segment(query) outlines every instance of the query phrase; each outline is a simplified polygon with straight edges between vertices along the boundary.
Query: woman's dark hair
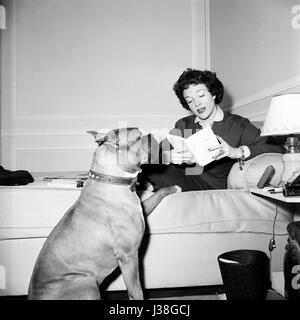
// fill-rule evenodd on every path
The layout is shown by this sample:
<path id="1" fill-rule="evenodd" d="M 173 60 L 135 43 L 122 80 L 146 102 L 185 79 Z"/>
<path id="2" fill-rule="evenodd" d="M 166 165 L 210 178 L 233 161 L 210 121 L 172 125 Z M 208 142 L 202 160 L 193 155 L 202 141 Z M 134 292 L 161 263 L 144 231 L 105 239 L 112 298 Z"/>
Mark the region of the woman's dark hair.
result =
<path id="1" fill-rule="evenodd" d="M 222 101 L 224 92 L 224 88 L 222 82 L 216 77 L 216 73 L 209 71 L 202 71 L 194 69 L 188 68 L 181 74 L 179 78 L 174 85 L 173 89 L 180 102 L 185 109 L 190 110 L 189 106 L 183 96 L 183 91 L 191 85 L 204 84 L 212 95 L 215 96 L 215 103 L 218 104 Z"/>

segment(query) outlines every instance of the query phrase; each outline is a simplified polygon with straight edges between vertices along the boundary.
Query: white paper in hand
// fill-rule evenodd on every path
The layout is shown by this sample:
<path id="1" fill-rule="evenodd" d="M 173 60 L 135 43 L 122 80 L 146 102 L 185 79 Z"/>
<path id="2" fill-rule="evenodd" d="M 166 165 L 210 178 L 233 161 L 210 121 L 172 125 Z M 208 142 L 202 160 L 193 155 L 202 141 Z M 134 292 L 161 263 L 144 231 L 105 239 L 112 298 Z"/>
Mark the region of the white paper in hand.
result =
<path id="1" fill-rule="evenodd" d="M 213 151 L 208 151 L 209 148 L 215 147 L 220 144 L 211 128 L 212 127 L 206 127 L 189 137 L 190 138 L 185 139 L 181 137 L 168 134 L 167 138 L 174 148 L 175 151 L 178 152 L 190 151 L 194 156 L 197 162 L 200 166 L 204 166 L 213 161 L 214 161 L 213 157 L 219 153 L 219 150 Z"/>
<path id="2" fill-rule="evenodd" d="M 213 157 L 219 153 L 219 150 L 213 151 L 208 151 L 209 148 L 215 147 L 220 144 L 211 128 L 212 127 L 205 127 L 185 140 L 186 144 L 191 152 L 192 152 L 196 160 L 199 165 L 204 166 L 213 161 L 214 161 Z"/>

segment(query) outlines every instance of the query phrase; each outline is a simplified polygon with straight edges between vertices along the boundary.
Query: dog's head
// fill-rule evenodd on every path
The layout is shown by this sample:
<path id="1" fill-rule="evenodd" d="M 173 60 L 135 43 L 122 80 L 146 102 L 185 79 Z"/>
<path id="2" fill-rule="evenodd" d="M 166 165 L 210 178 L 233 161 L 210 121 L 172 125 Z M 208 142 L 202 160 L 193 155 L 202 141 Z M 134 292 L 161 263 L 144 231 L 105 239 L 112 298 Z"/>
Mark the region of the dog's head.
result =
<path id="1" fill-rule="evenodd" d="M 112 165 L 116 165 L 129 173 L 133 173 L 139 171 L 142 164 L 157 163 L 159 150 L 159 146 L 157 141 L 152 134 L 143 135 L 141 131 L 137 128 L 119 128 L 110 131 L 104 134 L 94 131 L 89 131 L 87 132 L 93 135 L 98 146 L 98 147 L 95 153 L 95 161 L 108 166 Z"/>

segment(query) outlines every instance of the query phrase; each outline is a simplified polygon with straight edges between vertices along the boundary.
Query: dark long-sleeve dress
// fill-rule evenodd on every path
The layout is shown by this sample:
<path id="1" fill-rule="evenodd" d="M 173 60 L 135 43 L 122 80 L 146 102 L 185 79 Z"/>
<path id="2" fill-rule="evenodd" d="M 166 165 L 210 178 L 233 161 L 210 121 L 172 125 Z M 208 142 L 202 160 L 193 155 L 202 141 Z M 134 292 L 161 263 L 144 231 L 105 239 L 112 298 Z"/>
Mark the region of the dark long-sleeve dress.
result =
<path id="1" fill-rule="evenodd" d="M 141 175 L 141 180 L 145 179 L 151 182 L 157 189 L 168 186 L 177 185 L 181 187 L 183 191 L 219 189 L 227 189 L 227 178 L 231 168 L 237 160 L 226 157 L 212 162 L 205 166 L 201 174 L 193 174 L 193 170 L 185 170 L 192 167 L 186 164 L 178 165 L 171 164 L 169 165 L 146 165 L 142 167 L 143 171 Z M 250 151 L 250 155 L 246 160 L 253 158 L 262 153 L 285 153 L 284 147 L 271 137 L 260 137 L 260 130 L 251 124 L 249 120 L 240 116 L 232 114 L 228 112 L 224 112 L 223 120 L 212 123 L 212 129 L 215 134 L 221 137 L 232 147 L 247 146 Z M 178 135 L 180 132 L 182 137 L 186 138 L 191 135 L 202 129 L 201 125 L 195 122 L 195 116 L 191 115 L 183 118 L 177 121 L 174 128 L 170 133 Z"/>

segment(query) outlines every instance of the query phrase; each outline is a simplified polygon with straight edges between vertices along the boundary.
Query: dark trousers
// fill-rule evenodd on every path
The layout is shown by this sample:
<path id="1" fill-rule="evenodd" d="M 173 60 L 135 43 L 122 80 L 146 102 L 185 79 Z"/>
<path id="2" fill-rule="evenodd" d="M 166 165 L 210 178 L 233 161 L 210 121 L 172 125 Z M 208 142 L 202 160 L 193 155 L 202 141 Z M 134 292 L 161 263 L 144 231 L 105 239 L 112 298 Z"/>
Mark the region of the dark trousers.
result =
<path id="1" fill-rule="evenodd" d="M 197 170 L 190 167 L 186 167 L 185 165 L 152 165 L 148 165 L 142 165 L 142 171 L 138 177 L 138 182 L 142 185 L 145 181 L 149 181 L 154 187 L 154 191 L 155 191 L 163 187 L 167 187 L 176 185 L 182 188 L 182 191 L 207 190 L 216 189 L 206 181 L 203 174 L 192 174 Z"/>

